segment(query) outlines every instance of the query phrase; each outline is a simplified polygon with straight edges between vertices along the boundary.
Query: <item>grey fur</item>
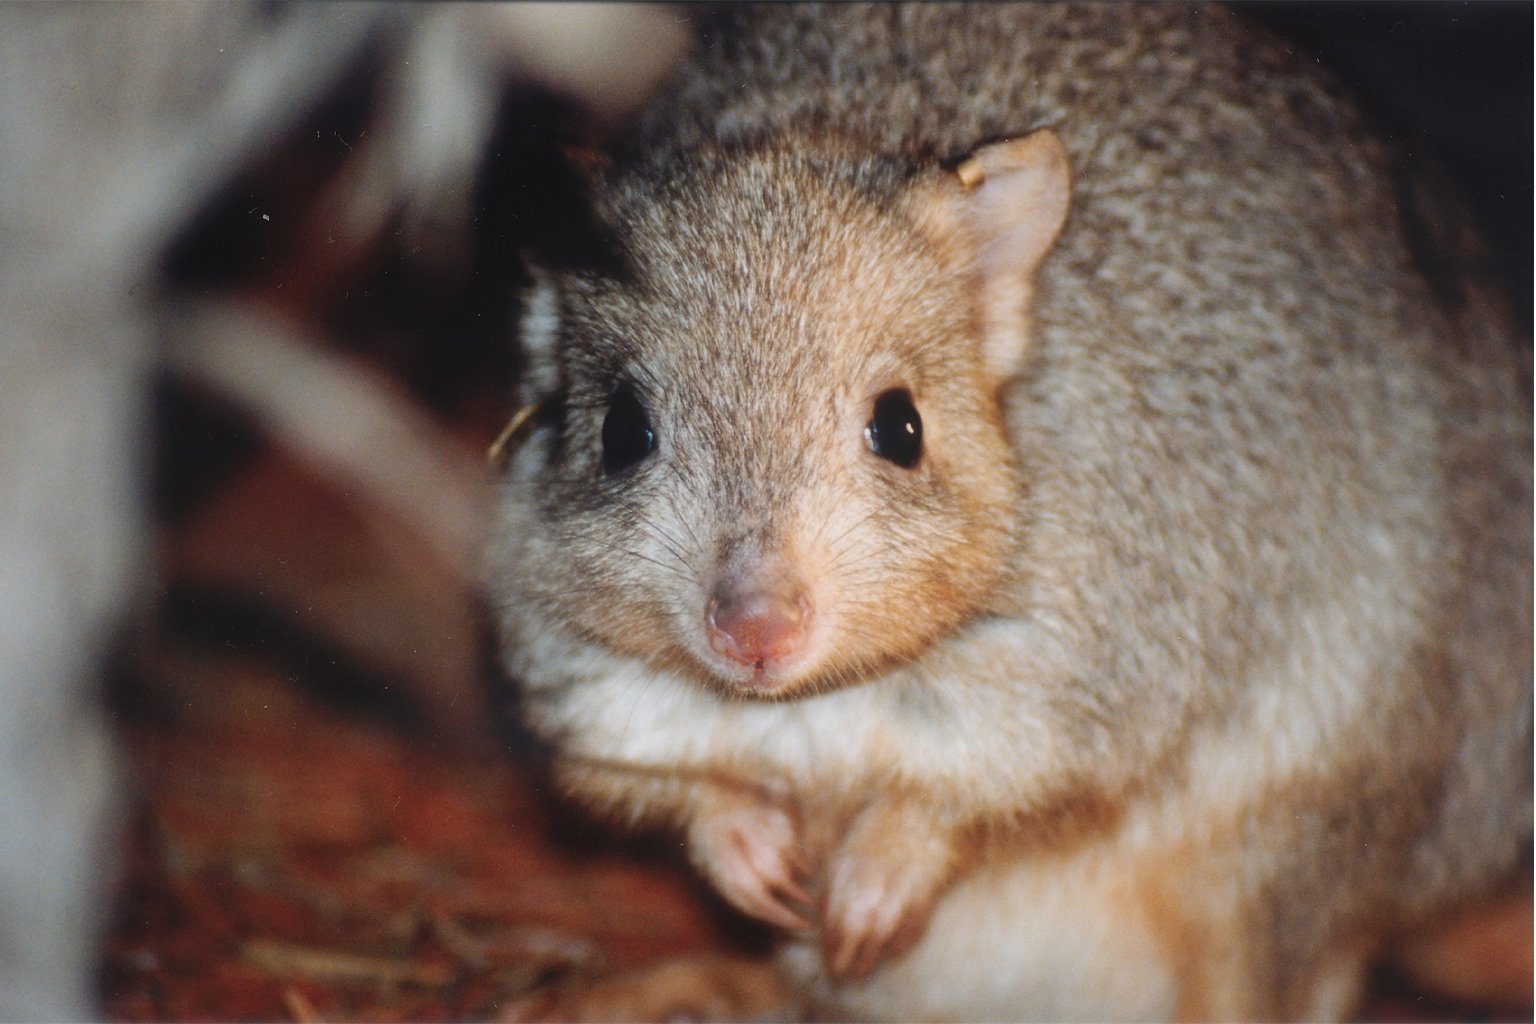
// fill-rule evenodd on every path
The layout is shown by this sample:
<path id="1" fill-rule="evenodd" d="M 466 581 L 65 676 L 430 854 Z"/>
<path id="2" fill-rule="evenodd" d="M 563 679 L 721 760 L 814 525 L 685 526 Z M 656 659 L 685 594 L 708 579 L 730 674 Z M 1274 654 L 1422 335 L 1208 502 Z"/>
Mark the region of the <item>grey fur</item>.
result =
<path id="1" fill-rule="evenodd" d="M 823 962 L 834 965 L 841 876 L 883 858 L 857 845 L 861 822 L 895 804 L 892 821 L 938 836 L 934 922 L 917 945 L 858 983 L 792 945 L 786 959 L 826 1013 L 882 1016 L 1328 1016 L 1346 1012 L 1361 962 L 1387 934 L 1495 883 L 1529 846 L 1531 826 L 1531 513 L 1529 385 L 1507 317 L 1476 276 L 1426 282 L 1399 211 L 1401 168 L 1331 84 L 1300 58 L 1213 6 L 919 5 L 733 9 L 599 177 L 597 193 L 631 273 L 541 276 L 560 313 L 532 339 L 528 399 L 560 395 L 565 416 L 532 437 L 507 483 L 492 570 L 511 670 L 526 682 L 531 722 L 555 743 L 563 779 L 578 798 L 623 817 L 674 820 L 699 843 L 719 789 L 751 791 L 750 805 L 792 817 L 819 872 Z M 995 391 L 971 346 L 966 284 L 924 243 L 907 203 L 951 162 L 989 142 L 1046 128 L 1061 138 L 1073 170 L 1070 221 L 1036 278 L 1028 350 Z M 1171 995 L 1116 1002 L 1082 969 L 1042 996 L 1005 930 L 983 945 L 997 990 L 982 996 L 940 976 L 973 938 L 944 906 L 961 899 L 1028 919 L 1004 878 L 1050 876 L 1051 861 L 1110 865 L 1157 949 L 1126 956 L 1171 978 Z M 700 654 L 700 609 L 730 552 L 803 543 L 859 553 L 831 565 L 855 657 L 760 700 Z M 923 392 L 953 426 L 931 474 L 905 477 L 859 463 L 837 411 L 854 381 L 883 374 Z M 657 423 L 658 454 L 631 474 L 607 480 L 596 468 L 598 425 L 618 380 L 643 393 Z M 972 457 L 1001 416 L 1008 449 L 978 466 Z M 930 631 L 894 623 L 928 615 L 929 603 L 956 611 Z M 845 506 L 869 510 L 834 542 L 825 533 Z M 938 565 L 963 582 L 964 598 L 936 596 Z"/>

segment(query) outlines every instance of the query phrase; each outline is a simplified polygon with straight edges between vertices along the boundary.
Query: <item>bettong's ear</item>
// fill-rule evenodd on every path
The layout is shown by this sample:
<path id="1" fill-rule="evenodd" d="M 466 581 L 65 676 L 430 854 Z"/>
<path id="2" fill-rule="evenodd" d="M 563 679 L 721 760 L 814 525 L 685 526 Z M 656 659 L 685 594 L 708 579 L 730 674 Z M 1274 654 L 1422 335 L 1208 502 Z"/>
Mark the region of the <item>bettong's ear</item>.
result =
<path id="1" fill-rule="evenodd" d="M 1035 274 L 1064 226 L 1069 208 L 1071 177 L 1066 150 L 1052 130 L 1040 129 L 1024 137 L 985 146 L 966 159 L 952 174 L 947 174 L 920 199 L 919 219 L 934 233 L 941 245 L 962 260 L 973 274 L 986 366 L 1001 378 L 1014 374 L 1029 343 L 1028 311 Z"/>
<path id="2" fill-rule="evenodd" d="M 521 307 L 518 319 L 517 341 L 521 358 L 520 376 L 521 380 L 520 395 L 526 400 L 532 400 L 546 394 L 554 385 L 554 366 L 560 329 L 561 301 L 558 277 L 556 273 L 526 258 L 523 266 L 530 282 L 520 296 Z"/>
<path id="3" fill-rule="evenodd" d="M 549 397 L 559 377 L 555 363 L 560 327 L 560 299 L 557 280 L 553 273 L 526 259 L 523 265 L 530 282 L 522 294 L 516 341 L 519 351 L 518 385 L 516 389 L 518 407 L 508 423 L 486 451 L 489 464 L 496 472 L 505 469 L 516 446 L 549 408 Z"/>

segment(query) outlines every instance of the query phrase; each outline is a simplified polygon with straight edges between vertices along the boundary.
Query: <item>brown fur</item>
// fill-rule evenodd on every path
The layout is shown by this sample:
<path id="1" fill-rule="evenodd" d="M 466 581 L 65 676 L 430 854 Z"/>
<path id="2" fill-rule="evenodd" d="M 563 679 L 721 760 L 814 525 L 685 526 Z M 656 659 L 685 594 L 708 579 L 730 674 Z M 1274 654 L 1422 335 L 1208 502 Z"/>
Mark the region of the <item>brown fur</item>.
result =
<path id="1" fill-rule="evenodd" d="M 528 305 L 529 397 L 563 402 L 564 419 L 536 433 L 514 461 L 492 566 L 510 669 L 526 683 L 531 724 L 552 741 L 568 792 L 585 803 L 683 828 L 700 867 L 742 909 L 790 928 L 782 963 L 811 1008 L 840 1017 L 1320 1018 L 1346 1014 L 1365 959 L 1388 933 L 1496 882 L 1530 841 L 1530 407 L 1507 324 L 1474 278 L 1449 308 L 1414 270 L 1384 151 L 1312 68 L 1213 7 L 916 6 L 748 9 L 723 15 L 683 73 L 595 180 L 600 207 L 628 272 L 540 273 Z M 798 662 L 754 676 L 709 654 L 700 611 L 730 551 L 768 551 L 808 581 L 817 632 Z M 872 456 L 861 437 L 875 394 L 909 388 L 924 423 L 923 461 L 906 470 Z M 624 475 L 598 469 L 602 420 L 620 382 L 640 393 L 656 430 L 657 450 Z"/>

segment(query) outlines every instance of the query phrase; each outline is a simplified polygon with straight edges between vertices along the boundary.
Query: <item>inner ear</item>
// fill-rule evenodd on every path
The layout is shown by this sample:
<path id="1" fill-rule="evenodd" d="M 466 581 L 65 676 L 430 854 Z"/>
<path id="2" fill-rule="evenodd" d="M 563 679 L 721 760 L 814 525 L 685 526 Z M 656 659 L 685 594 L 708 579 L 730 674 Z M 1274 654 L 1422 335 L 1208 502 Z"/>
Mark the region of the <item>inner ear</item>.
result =
<path id="1" fill-rule="evenodd" d="M 530 282 L 521 294 L 518 320 L 519 398 L 525 406 L 539 401 L 556 389 L 558 374 L 556 365 L 561 329 L 561 301 L 557 276 L 536 263 L 525 261 L 523 268 Z"/>
<path id="2" fill-rule="evenodd" d="M 945 250 L 961 261 L 972 276 L 986 364 L 998 377 L 1014 374 L 1028 345 L 1028 311 L 1034 277 L 1065 223 L 1070 203 L 1071 175 L 1066 151 L 1053 131 L 1043 128 L 1021 138 L 996 143 L 977 150 L 953 172 L 943 174 L 920 198 L 919 218 Z"/>

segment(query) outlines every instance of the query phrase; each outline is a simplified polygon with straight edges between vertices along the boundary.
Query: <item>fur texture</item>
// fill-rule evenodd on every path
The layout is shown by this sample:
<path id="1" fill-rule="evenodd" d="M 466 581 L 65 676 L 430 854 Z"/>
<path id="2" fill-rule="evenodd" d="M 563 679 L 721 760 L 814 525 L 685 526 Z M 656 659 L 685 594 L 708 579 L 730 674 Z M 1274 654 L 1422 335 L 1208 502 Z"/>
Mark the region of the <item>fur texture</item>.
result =
<path id="1" fill-rule="evenodd" d="M 510 666 L 572 796 L 623 821 L 668 821 L 686 830 L 698 865 L 741 909 L 794 930 L 782 960 L 817 1013 L 899 1018 L 1328 1018 L 1348 1012 L 1366 956 L 1389 931 L 1498 881 L 1529 844 L 1531 822 L 1530 401 L 1509 327 L 1471 276 L 1446 303 L 1417 270 L 1392 181 L 1398 169 L 1348 105 L 1300 59 L 1211 6 L 855 6 L 735 9 L 710 23 L 692 60 L 593 182 L 620 268 L 535 274 L 526 394 L 551 412 L 513 462 L 490 567 Z M 773 573 L 794 578 L 806 620 L 792 657 L 733 663 L 711 647 L 711 595 Z M 907 389 L 922 419 L 923 458 L 909 470 L 875 456 L 864 437 L 876 396 Z M 637 394 L 654 432 L 654 451 L 620 473 L 602 466 L 604 421 L 620 387 Z M 999 164 L 998 139 L 1058 140 L 1071 167 L 1070 214 L 1058 241 L 1030 207 L 1065 180 L 1037 155 Z M 1023 174 L 1019 202 L 985 199 L 1009 173 Z"/>

